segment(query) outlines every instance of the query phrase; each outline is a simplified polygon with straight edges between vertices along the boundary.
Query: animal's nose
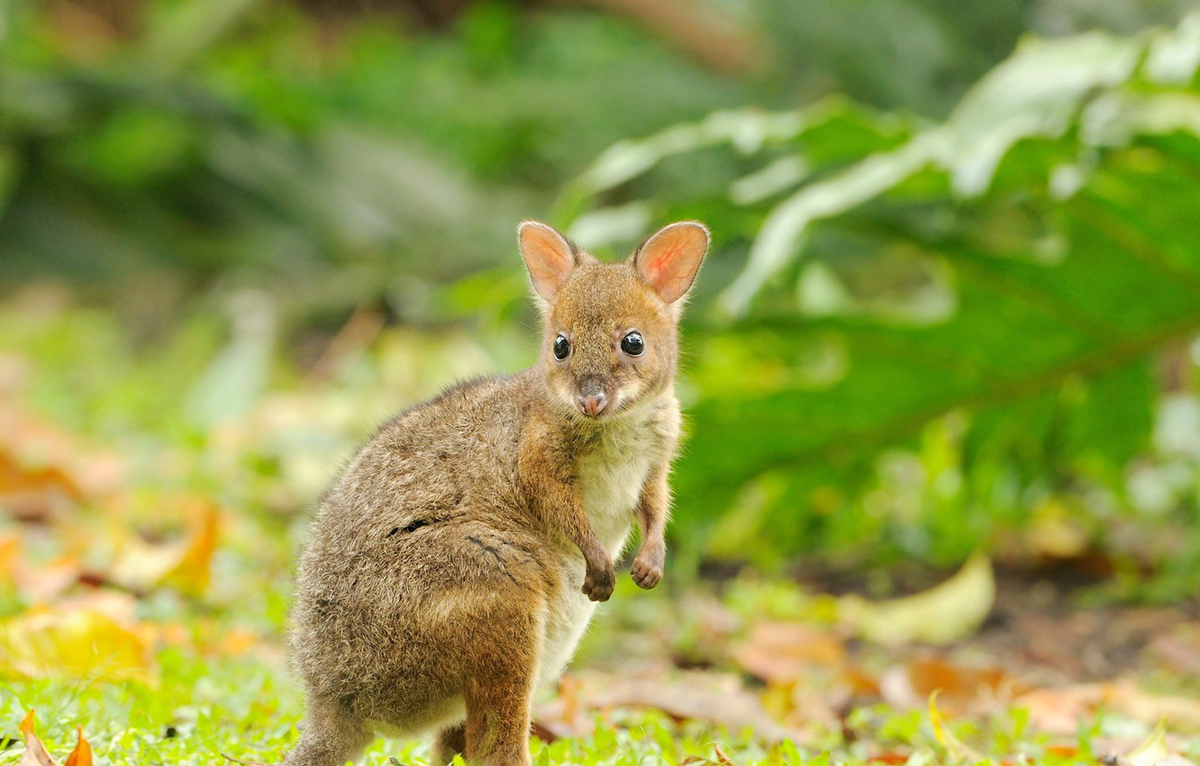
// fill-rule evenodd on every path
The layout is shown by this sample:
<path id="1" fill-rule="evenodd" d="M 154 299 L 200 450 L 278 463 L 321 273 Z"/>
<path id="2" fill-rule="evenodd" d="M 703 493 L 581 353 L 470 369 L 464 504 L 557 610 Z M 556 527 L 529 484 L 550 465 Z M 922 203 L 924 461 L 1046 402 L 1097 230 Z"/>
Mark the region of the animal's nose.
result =
<path id="1" fill-rule="evenodd" d="M 607 396 L 601 391 L 578 396 L 577 402 L 580 409 L 584 414 L 594 417 L 604 410 L 607 404 Z"/>

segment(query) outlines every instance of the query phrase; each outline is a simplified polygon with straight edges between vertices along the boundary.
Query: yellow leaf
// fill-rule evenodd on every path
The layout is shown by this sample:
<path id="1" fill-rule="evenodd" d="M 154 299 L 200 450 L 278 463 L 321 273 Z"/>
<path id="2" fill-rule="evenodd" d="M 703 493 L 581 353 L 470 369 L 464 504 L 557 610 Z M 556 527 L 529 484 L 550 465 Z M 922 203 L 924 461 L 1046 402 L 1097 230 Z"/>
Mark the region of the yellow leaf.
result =
<path id="1" fill-rule="evenodd" d="M 1166 731 L 1165 720 L 1160 720 L 1149 736 L 1134 749 L 1124 757 L 1133 766 L 1153 766 L 1170 758 L 1171 753 L 1165 742 Z"/>
<path id="2" fill-rule="evenodd" d="M 961 570 L 944 582 L 922 593 L 883 602 L 871 602 L 853 595 L 840 598 L 838 606 L 838 620 L 863 638 L 882 644 L 916 642 L 943 645 L 972 634 L 983 623 L 991 609 L 995 598 L 995 581 L 990 561 L 984 554 L 976 553 L 964 565 Z"/>
<path id="3" fill-rule="evenodd" d="M 1086 550 L 1089 542 L 1087 532 L 1071 515 L 1069 508 L 1060 500 L 1051 498 L 1037 507 L 1025 534 L 1029 545 L 1036 553 L 1058 558 L 1069 558 L 1082 555 Z"/>
<path id="4" fill-rule="evenodd" d="M 61 609 L 40 607 L 0 623 L 0 667 L 28 677 L 39 677 L 49 673 L 108 680 L 130 679 L 152 681 L 154 667 L 149 641 L 143 632 L 119 623 L 103 613 L 89 609 Z"/>
<path id="5" fill-rule="evenodd" d="M 77 729 L 77 742 L 75 747 L 66 760 L 64 766 L 93 766 L 92 750 L 89 743 L 82 736 L 82 728 Z"/>
<path id="6" fill-rule="evenodd" d="M 944 726 L 940 713 L 936 706 L 937 690 L 930 694 L 929 705 L 931 724 L 938 742 L 944 747 L 948 755 L 956 762 L 967 761 L 971 763 L 990 762 L 980 754 L 965 744 Z"/>
<path id="7" fill-rule="evenodd" d="M 30 710 L 19 726 L 25 742 L 25 751 L 17 766 L 57 766 L 44 746 L 34 732 L 35 720 L 35 710 Z"/>
<path id="8" fill-rule="evenodd" d="M 189 518 L 189 532 L 185 539 L 172 544 L 152 545 L 136 537 L 124 541 L 121 555 L 113 566 L 111 574 L 113 580 L 136 591 L 146 591 L 162 584 L 168 584 L 190 595 L 201 596 L 209 583 L 211 559 L 216 546 L 220 515 L 216 506 L 209 501 L 198 498 L 185 498 L 181 503 L 181 511 Z"/>
<path id="9" fill-rule="evenodd" d="M 173 586 L 190 595 L 199 596 L 207 589 L 211 573 L 211 560 L 216 547 L 219 528 L 219 511 L 213 503 L 205 500 L 196 500 L 191 503 L 192 517 L 191 532 L 178 563 L 165 575 L 164 582 Z"/>
<path id="10" fill-rule="evenodd" d="M 11 534 L 0 536 L 0 583 L 8 589 L 14 588 L 16 584 L 16 573 L 17 555 L 20 549 L 20 543 L 19 538 Z"/>

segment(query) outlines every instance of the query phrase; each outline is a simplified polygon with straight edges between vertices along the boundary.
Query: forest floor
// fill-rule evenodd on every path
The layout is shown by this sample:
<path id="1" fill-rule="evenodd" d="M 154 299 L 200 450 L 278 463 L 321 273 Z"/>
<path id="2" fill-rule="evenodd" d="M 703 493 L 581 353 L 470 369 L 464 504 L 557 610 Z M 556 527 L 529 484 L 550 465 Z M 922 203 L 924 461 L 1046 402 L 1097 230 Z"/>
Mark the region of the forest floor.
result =
<path id="1" fill-rule="evenodd" d="M 202 427 L 173 420 L 191 353 L 185 336 L 163 357 L 140 366 L 98 341 L 95 316 L 22 328 L 9 316 L 14 346 L 0 346 L 0 764 L 209 764 L 225 762 L 222 754 L 252 762 L 276 763 L 294 741 L 303 699 L 287 668 L 284 640 L 293 559 L 302 535 L 304 513 L 331 472 L 329 455 L 344 454 L 376 403 L 390 407 L 399 396 L 393 384 L 339 394 L 344 384 L 266 395 L 233 417 Z M 731 567 L 685 583 L 677 576 L 650 593 L 638 590 L 624 573 L 612 600 L 601 608 L 566 678 L 536 705 L 533 746 L 536 764 L 920 764 L 964 761 L 1133 764 L 1200 764 L 1200 605 L 1185 593 L 1171 606 L 1132 606 L 1113 597 L 1113 574 L 1087 558 L 1040 566 L 1001 566 L 977 556 L 956 573 L 908 566 L 869 574 L 813 565 L 769 578 Z M 224 356 L 237 374 L 207 375 L 207 396 L 184 395 L 193 413 L 233 406 L 251 375 Z M 379 740 L 368 752 L 368 764 L 422 764 L 427 743 Z"/>

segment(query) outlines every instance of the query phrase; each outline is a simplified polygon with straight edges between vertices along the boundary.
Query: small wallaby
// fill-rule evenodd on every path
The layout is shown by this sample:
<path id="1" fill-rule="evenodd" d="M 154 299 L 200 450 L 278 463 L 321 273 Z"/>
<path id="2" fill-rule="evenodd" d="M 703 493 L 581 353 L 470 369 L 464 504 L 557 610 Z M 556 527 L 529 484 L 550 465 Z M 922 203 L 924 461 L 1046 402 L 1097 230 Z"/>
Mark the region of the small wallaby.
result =
<path id="1" fill-rule="evenodd" d="M 673 390 L 678 354 L 676 321 L 709 244 L 708 229 L 696 222 L 678 222 L 656 232 L 623 263 L 601 263 L 545 224 L 526 220 L 518 229 L 519 247 L 544 313 L 540 363 L 514 375 L 463 383 L 385 423 L 357 453 L 321 499 L 299 570 L 291 642 L 295 666 L 305 682 L 308 706 L 300 741 L 284 762 L 288 766 L 340 766 L 359 757 L 378 732 L 402 737 L 436 730 L 431 763 L 448 764 L 460 752 L 469 763 L 499 766 L 530 764 L 528 738 L 533 694 L 561 675 L 599 601 L 608 600 L 614 587 L 613 559 L 622 552 L 635 517 L 643 534 L 631 575 L 640 588 L 654 588 L 662 578 L 669 499 L 668 473 L 680 430 L 680 409 Z"/>

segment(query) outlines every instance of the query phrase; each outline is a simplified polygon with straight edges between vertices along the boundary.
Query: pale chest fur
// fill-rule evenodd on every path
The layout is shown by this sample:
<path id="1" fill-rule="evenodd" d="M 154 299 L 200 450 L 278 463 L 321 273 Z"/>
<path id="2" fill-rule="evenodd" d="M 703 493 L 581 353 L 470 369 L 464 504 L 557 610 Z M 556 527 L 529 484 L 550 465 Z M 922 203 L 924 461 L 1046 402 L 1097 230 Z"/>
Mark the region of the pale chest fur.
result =
<path id="1" fill-rule="evenodd" d="M 615 420 L 599 432 L 580 457 L 577 476 L 590 526 L 615 561 L 619 558 L 629 538 L 642 489 L 652 470 L 669 462 L 671 455 L 667 452 L 678 432 L 678 408 L 671 399 L 668 406 L 649 411 L 643 416 Z M 541 684 L 551 683 L 559 677 L 572 655 L 596 608 L 581 592 L 584 570 L 583 557 L 575 546 L 562 549 L 564 586 L 550 606 L 539 680 Z"/>
<path id="2" fill-rule="evenodd" d="M 585 510 L 591 527 L 614 559 L 619 556 L 629 532 L 638 500 L 653 463 L 663 461 L 661 439 L 650 423 L 634 421 L 617 423 L 605 430 L 579 464 L 578 475 Z"/>

